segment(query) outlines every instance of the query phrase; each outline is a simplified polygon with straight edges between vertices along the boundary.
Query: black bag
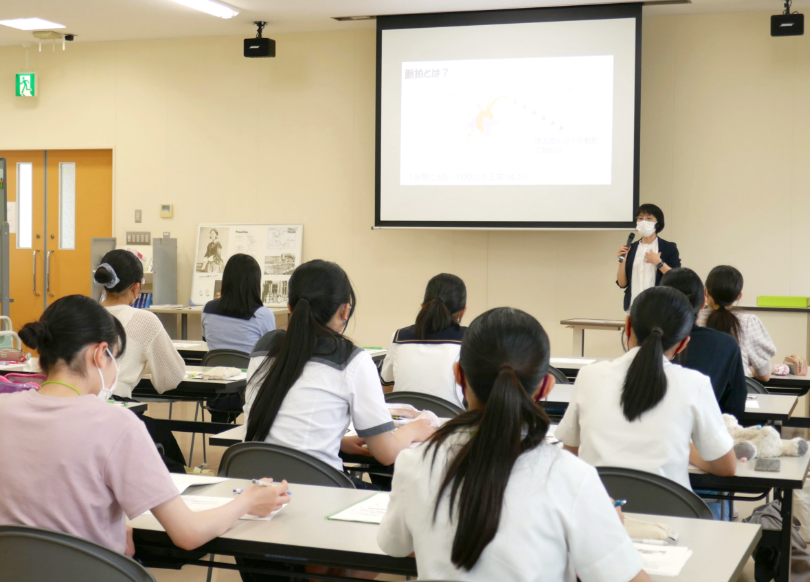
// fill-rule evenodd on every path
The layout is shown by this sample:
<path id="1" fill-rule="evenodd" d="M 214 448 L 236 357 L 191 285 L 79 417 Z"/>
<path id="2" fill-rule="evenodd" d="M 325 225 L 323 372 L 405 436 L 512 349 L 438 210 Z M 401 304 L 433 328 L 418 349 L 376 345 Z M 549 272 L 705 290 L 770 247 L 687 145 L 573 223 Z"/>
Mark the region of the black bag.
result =
<path id="1" fill-rule="evenodd" d="M 801 523 L 794 516 L 791 531 L 791 567 L 790 578 L 792 582 L 810 582 L 810 552 L 800 533 Z M 762 540 L 754 553 L 756 582 L 768 582 L 776 578 L 778 571 L 780 551 L 777 547 L 763 545 Z M 760 524 L 764 530 L 775 531 L 782 531 L 781 501 L 776 500 L 768 504 L 755 509 L 751 516 L 743 521 L 749 523 Z"/>

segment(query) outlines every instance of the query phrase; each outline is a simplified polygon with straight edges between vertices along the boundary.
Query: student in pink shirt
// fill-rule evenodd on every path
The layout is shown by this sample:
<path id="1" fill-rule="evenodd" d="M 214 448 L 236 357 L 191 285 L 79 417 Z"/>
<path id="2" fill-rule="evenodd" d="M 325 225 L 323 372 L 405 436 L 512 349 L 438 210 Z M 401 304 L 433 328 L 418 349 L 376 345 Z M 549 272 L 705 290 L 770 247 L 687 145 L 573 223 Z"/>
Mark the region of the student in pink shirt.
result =
<path id="1" fill-rule="evenodd" d="M 56 300 L 37 321 L 24 325 L 19 334 L 24 343 L 40 353 L 40 365 L 48 377 L 39 390 L 0 395 L 0 512 L 0 524 L 20 524 L 60 531 L 82 537 L 128 555 L 135 554 L 130 529 L 126 526 L 125 515 L 132 519 L 150 509 L 177 546 L 189 551 L 226 532 L 240 517 L 248 513 L 264 517 L 289 501 L 286 481 L 273 487 L 251 486 L 231 502 L 217 509 L 194 513 L 184 504 L 143 423 L 127 410 L 107 403 L 118 376 L 116 357 L 123 353 L 127 342 L 122 324 L 100 305 L 87 297 L 75 295 Z"/>

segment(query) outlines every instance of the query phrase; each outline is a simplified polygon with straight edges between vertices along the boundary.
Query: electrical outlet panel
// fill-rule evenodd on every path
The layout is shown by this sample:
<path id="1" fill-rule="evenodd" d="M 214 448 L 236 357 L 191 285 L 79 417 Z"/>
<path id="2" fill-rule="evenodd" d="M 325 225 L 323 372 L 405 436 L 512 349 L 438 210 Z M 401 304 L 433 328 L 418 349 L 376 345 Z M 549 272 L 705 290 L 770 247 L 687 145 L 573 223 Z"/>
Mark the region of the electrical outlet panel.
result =
<path id="1" fill-rule="evenodd" d="M 126 234 L 126 243 L 129 245 L 151 245 L 151 233 L 147 231 L 139 232 L 135 232 L 128 231 Z"/>

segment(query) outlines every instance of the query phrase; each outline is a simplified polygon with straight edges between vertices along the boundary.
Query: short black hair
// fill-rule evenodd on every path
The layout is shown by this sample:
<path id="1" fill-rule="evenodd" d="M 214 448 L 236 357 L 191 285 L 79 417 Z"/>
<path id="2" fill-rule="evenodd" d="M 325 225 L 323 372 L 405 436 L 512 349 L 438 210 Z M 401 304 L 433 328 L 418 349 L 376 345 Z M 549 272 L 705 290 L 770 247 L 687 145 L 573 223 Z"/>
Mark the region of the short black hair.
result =
<path id="1" fill-rule="evenodd" d="M 678 290 L 685 294 L 690 302 L 696 315 L 703 308 L 705 301 L 704 284 L 698 275 L 692 269 L 680 267 L 672 269 L 665 274 L 661 280 L 660 286 L 670 287 Z"/>
<path id="2" fill-rule="evenodd" d="M 651 215 L 655 217 L 657 222 L 656 225 L 656 233 L 660 233 L 665 228 L 665 220 L 663 211 L 657 206 L 653 204 L 644 204 L 639 206 L 635 214 L 635 218 L 638 219 L 638 216 L 643 213 Z"/>

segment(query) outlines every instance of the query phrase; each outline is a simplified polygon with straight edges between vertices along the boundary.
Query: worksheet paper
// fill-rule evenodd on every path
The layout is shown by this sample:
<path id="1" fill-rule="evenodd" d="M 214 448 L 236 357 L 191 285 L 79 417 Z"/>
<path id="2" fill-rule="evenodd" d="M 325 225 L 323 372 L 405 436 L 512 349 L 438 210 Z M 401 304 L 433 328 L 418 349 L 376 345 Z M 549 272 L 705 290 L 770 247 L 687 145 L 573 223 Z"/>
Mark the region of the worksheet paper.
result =
<path id="1" fill-rule="evenodd" d="M 662 546 L 639 543 L 634 543 L 634 545 L 641 555 L 643 559 L 643 568 L 650 576 L 656 576 L 675 577 L 679 575 L 683 567 L 690 557 L 694 553 L 686 547 L 680 546 Z"/>
<path id="2" fill-rule="evenodd" d="M 755 400 L 747 400 L 745 406 L 746 409 L 759 409 L 761 408 L 759 403 Z"/>
<path id="3" fill-rule="evenodd" d="M 180 497 L 184 501 L 191 511 L 196 512 L 203 511 L 220 507 L 230 502 L 234 498 L 184 495 Z M 247 514 L 243 515 L 239 520 L 269 521 L 277 514 L 287 506 L 283 505 L 280 509 L 273 512 L 269 515 L 265 517 L 261 517 Z M 148 511 L 143 515 L 149 515 L 152 511 Z"/>
<path id="4" fill-rule="evenodd" d="M 371 497 L 327 518 L 331 520 L 366 523 L 373 524 L 380 524 L 387 510 L 390 498 L 389 493 L 377 493 Z"/>
<path id="5" fill-rule="evenodd" d="M 178 489 L 178 492 L 182 495 L 187 488 L 196 485 L 210 485 L 222 482 L 226 480 L 225 478 L 196 474 L 186 474 L 170 473 L 170 476 L 175 485 Z"/>
<path id="6" fill-rule="evenodd" d="M 196 342 L 172 342 L 175 349 L 192 349 L 197 348 L 200 344 Z"/>

